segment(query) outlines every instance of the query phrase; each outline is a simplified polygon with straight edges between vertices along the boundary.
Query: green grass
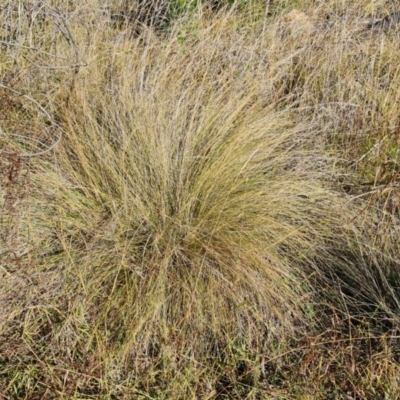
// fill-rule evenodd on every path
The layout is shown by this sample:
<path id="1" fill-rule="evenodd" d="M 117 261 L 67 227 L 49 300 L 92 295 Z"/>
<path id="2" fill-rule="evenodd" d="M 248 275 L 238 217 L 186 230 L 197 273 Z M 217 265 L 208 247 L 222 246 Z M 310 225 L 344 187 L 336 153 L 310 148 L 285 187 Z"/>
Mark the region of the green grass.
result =
<path id="1" fill-rule="evenodd" d="M 294 4 L 284 3 L 263 9 L 255 1 L 214 12 L 210 6 L 198 4 L 185 14 L 183 1 L 165 27 L 137 25 L 131 17 L 117 25 L 108 13 L 89 2 L 74 6 L 60 1 L 56 9 L 46 3 L 32 18 L 11 2 L 2 12 L 12 33 L 5 33 L 0 63 L 2 74 L 0 121 L 0 227 L 0 394 L 6 398 L 271 399 L 397 399 L 399 384 L 399 261 L 398 217 L 397 66 L 391 62 L 399 53 L 397 42 L 381 34 L 373 36 L 359 29 L 357 22 L 369 11 L 367 1 L 342 10 L 336 3 L 319 7 L 304 4 L 304 12 L 310 16 L 306 30 L 285 17 Z M 124 4 L 112 4 L 112 12 L 123 12 Z"/>

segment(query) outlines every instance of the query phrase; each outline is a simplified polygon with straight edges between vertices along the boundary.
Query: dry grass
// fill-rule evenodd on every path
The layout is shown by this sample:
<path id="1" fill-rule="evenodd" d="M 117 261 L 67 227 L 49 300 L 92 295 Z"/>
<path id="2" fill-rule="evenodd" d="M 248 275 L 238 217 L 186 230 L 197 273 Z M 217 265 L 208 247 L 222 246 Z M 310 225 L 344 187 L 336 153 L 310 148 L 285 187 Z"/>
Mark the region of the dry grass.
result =
<path id="1" fill-rule="evenodd" d="M 9 2 L 0 10 L 5 21 L 0 59 L 2 108 L 0 112 L 1 235 L 0 262 L 0 394 L 7 398 L 264 399 L 397 399 L 399 384 L 399 262 L 397 97 L 398 93 L 396 57 L 400 54 L 394 32 L 373 34 L 364 28 L 362 20 L 374 11 L 368 1 L 343 9 L 338 4 L 303 5 L 305 14 L 287 14 L 294 4 L 287 2 L 264 9 L 257 3 L 217 12 L 210 6 L 193 8 L 190 14 L 169 11 L 148 27 L 148 20 L 117 2 L 105 10 L 88 0 L 73 7 L 68 2 L 28 4 Z"/>

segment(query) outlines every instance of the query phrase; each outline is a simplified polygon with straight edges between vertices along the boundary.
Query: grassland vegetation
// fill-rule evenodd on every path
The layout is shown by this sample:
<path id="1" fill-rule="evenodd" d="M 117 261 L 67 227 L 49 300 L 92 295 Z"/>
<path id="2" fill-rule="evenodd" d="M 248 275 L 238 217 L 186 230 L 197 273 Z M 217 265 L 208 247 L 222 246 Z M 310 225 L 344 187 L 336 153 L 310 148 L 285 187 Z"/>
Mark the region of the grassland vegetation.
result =
<path id="1" fill-rule="evenodd" d="M 335 2 L 259 2 L 142 1 L 99 4 L 92 0 L 77 3 L 61 2 L 0 2 L 0 393 L 4 398 L 183 399 L 399 399 L 400 277 L 399 260 L 399 152 L 398 109 L 400 50 L 395 29 L 386 32 L 367 29 L 368 16 L 392 11 L 361 0 L 350 6 Z"/>

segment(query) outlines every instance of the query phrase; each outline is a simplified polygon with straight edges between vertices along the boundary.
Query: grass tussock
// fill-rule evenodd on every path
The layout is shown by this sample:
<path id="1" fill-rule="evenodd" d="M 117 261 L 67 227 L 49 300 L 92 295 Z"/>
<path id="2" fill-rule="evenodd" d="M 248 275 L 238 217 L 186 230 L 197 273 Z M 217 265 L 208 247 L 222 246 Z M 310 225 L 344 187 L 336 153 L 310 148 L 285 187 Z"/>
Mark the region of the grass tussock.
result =
<path id="1" fill-rule="evenodd" d="M 342 9 L 337 5 L 304 5 L 304 13 L 287 14 L 294 6 L 288 2 L 264 8 L 257 2 L 216 9 L 211 3 L 189 7 L 177 2 L 142 15 L 141 1 L 133 11 L 118 3 L 102 7 L 88 1 L 79 5 L 44 3 L 35 10 L 9 2 L 3 11 L 0 95 L 4 106 L 0 110 L 1 235 L 0 242 L 0 393 L 9 398 L 216 398 L 312 398 L 397 399 L 398 385 L 399 273 L 398 240 L 397 68 L 393 61 L 399 49 L 388 33 L 368 31 L 360 21 L 371 12 L 367 3 Z"/>

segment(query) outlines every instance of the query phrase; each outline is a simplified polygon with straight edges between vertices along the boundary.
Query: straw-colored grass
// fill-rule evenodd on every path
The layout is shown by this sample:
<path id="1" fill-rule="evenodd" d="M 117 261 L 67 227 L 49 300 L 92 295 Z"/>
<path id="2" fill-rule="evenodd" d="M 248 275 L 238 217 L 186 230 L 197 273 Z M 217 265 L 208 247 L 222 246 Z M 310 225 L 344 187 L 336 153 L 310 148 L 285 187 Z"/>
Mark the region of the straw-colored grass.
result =
<path id="1" fill-rule="evenodd" d="M 255 399 L 398 398 L 399 261 L 398 256 L 398 172 L 396 87 L 397 66 L 387 61 L 398 56 L 398 45 L 382 32 L 373 34 L 360 25 L 370 10 L 366 2 L 342 10 L 338 4 L 306 5 L 299 21 L 288 14 L 292 1 L 264 8 L 259 2 L 218 11 L 199 4 L 185 13 L 183 3 L 178 3 L 150 27 L 147 19 L 126 18 L 126 5 L 115 3 L 105 10 L 89 0 L 79 5 L 45 3 L 30 15 L 12 2 L 1 11 L 6 23 L 0 58 L 1 83 L 0 138 L 1 211 L 0 262 L 0 394 L 6 398 Z"/>

